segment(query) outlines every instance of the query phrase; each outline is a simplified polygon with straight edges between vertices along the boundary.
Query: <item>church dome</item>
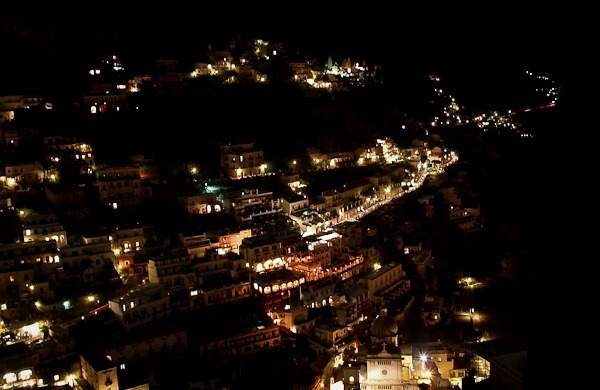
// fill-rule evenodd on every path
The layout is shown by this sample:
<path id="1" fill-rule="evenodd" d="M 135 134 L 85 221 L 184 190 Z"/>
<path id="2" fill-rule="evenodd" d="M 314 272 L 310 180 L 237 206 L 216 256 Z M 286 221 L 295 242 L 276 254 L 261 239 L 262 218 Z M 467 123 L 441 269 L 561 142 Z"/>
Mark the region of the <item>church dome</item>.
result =
<path id="1" fill-rule="evenodd" d="M 372 336 L 379 338 L 395 337 L 398 333 L 398 326 L 394 318 L 390 316 L 386 315 L 380 315 L 373 320 L 370 331 Z"/>

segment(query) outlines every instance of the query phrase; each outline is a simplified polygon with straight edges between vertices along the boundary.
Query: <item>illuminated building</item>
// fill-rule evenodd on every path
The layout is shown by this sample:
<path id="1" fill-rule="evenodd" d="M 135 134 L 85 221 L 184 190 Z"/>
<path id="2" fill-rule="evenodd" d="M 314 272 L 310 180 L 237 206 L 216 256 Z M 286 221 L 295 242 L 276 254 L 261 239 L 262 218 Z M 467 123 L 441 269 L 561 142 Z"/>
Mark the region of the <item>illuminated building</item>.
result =
<path id="1" fill-rule="evenodd" d="M 64 173 L 60 171 L 65 167 L 74 172 L 84 177 L 92 175 L 96 170 L 94 154 L 92 146 L 85 142 L 80 142 L 74 137 L 58 135 L 59 136 L 47 136 L 43 138 L 46 156 L 46 168 L 49 173 L 59 176 Z M 52 180 L 52 177 L 46 177 L 51 181 L 58 181 L 57 179 Z"/>
<path id="2" fill-rule="evenodd" d="M 47 213 L 45 214 L 32 214 L 28 215 L 22 219 L 22 229 L 24 242 L 37 241 L 46 241 L 53 240 L 57 242 L 58 249 L 67 245 L 67 234 L 63 225 L 58 220 L 58 216 L 53 213 Z"/>
<path id="3" fill-rule="evenodd" d="M 378 270 L 367 275 L 360 279 L 360 283 L 369 291 L 369 296 L 374 303 L 384 303 L 384 297 L 388 294 L 398 293 L 403 294 L 408 293 L 410 286 L 410 281 L 407 277 L 400 263 L 390 263 L 383 266 Z"/>
<path id="4" fill-rule="evenodd" d="M 100 197 L 100 201 L 103 206 L 108 208 L 117 209 L 121 207 L 125 207 L 140 206 L 142 197 L 150 194 L 145 194 L 142 189 L 142 183 L 140 175 L 140 169 L 137 167 L 110 167 L 98 170 L 98 185 Z"/>
<path id="5" fill-rule="evenodd" d="M 179 197 L 179 201 L 183 206 L 188 214 L 192 215 L 197 214 L 209 214 L 215 212 L 220 212 L 222 209 L 221 204 L 217 201 L 216 194 L 212 193 L 205 194 L 187 195 Z"/>
<path id="6" fill-rule="evenodd" d="M 60 266 L 60 253 L 55 240 L 44 241 L 32 241 L 21 243 L 17 243 L 0 245 L 0 272 L 6 273 L 18 269 L 34 269 L 34 265 L 36 275 L 50 275 L 55 268 Z M 23 283 L 33 282 L 32 279 Z"/>
<path id="7" fill-rule="evenodd" d="M 170 299 L 162 285 L 147 283 L 129 291 L 125 295 L 108 301 L 109 307 L 123 327 L 127 330 L 143 325 L 152 323 L 157 320 L 165 318 L 171 314 Z"/>
<path id="8" fill-rule="evenodd" d="M 209 339 L 201 341 L 198 348 L 201 357 L 215 359 L 221 359 L 254 354 L 261 351 L 278 347 L 281 343 L 281 334 L 278 326 L 272 323 L 264 325 L 256 325 L 232 331 L 223 336 L 214 335 Z"/>
<path id="9" fill-rule="evenodd" d="M 0 347 L 0 381 L 3 389 L 12 388 L 20 388 L 33 387 L 38 384 L 35 366 L 34 355 L 28 345 L 24 342 L 19 342 L 14 344 Z"/>
<path id="10" fill-rule="evenodd" d="M 272 191 L 265 191 L 257 189 L 244 189 L 244 190 L 227 193 L 221 195 L 224 211 L 232 215 L 241 227 L 251 227 L 259 231 L 262 224 L 266 224 L 273 219 L 283 218 L 283 212 L 280 206 L 280 200 L 275 198 Z"/>
<path id="11" fill-rule="evenodd" d="M 119 389 L 119 382 L 118 377 L 117 362 L 113 362 L 108 358 L 97 351 L 85 351 L 80 354 L 81 376 L 94 390 L 104 390 Z"/>
<path id="12" fill-rule="evenodd" d="M 472 388 L 474 383 L 482 382 L 486 382 L 490 389 L 504 389 L 508 388 L 518 390 L 527 388 L 524 382 L 525 378 L 527 358 L 527 345 L 526 340 L 518 336 L 501 338 L 475 343 L 464 343 L 467 360 L 467 369 L 472 370 L 473 375 L 469 376 L 463 382 L 463 389 Z"/>
<path id="13" fill-rule="evenodd" d="M 68 245 L 61 248 L 61 261 L 64 266 L 75 269 L 82 269 L 81 278 L 83 282 L 90 282 L 95 281 L 98 275 L 103 273 L 107 270 L 113 270 L 118 262 L 109 242 L 106 241 L 97 243 L 85 243 Z"/>
<path id="14" fill-rule="evenodd" d="M 255 176 L 263 176 L 266 172 L 266 167 L 264 159 L 264 151 L 256 148 L 255 142 L 240 144 L 229 144 L 220 146 L 220 165 L 223 176 L 236 179 Z"/>
<path id="15" fill-rule="evenodd" d="M 23 163 L 12 165 L 5 165 L 5 176 L 0 176 L 0 180 L 3 186 L 11 190 L 25 190 L 36 184 L 40 184 L 44 178 L 44 170 L 42 164 L 35 162 Z"/>

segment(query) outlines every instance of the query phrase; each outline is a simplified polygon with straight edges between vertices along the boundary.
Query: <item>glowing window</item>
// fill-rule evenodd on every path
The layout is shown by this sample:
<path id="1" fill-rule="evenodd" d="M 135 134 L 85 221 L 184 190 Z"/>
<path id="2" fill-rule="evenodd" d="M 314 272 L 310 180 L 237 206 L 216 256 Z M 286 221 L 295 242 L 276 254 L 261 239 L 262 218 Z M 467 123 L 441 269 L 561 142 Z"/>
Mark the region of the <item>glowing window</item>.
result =
<path id="1" fill-rule="evenodd" d="M 24 370 L 22 370 L 19 374 L 19 378 L 22 380 L 28 380 L 31 378 L 32 374 L 32 370 L 28 369 Z"/>
<path id="2" fill-rule="evenodd" d="M 12 383 L 17 381 L 17 375 L 14 373 L 8 373 L 4 375 L 3 378 L 7 383 Z"/>

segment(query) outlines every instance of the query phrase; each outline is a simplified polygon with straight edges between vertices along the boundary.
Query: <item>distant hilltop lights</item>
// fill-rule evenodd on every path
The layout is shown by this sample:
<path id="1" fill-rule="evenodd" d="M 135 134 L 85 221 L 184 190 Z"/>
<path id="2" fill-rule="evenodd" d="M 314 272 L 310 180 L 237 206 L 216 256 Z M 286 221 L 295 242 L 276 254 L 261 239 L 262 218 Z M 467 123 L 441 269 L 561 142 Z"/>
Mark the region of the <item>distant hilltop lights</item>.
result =
<path id="1" fill-rule="evenodd" d="M 182 68 L 178 59 L 169 58 L 154 60 L 152 72 L 140 74 L 127 74 L 118 55 L 112 54 L 101 57 L 99 61 L 87 70 L 90 80 L 83 102 L 92 114 L 119 111 L 128 107 L 126 95 L 146 91 L 152 94 L 164 94 L 182 93 L 186 80 L 207 77 L 217 77 L 223 85 L 247 81 L 258 83 L 269 83 L 274 75 L 269 72 L 271 65 L 265 63 L 277 57 L 284 57 L 276 64 L 278 77 L 283 76 L 307 89 L 321 89 L 331 93 L 345 92 L 352 88 L 362 88 L 381 81 L 378 76 L 382 66 L 368 67 L 364 61 L 351 61 L 350 57 L 346 57 L 339 63 L 330 57 L 322 64 L 315 64 L 313 57 L 287 57 L 282 43 L 256 39 L 240 44 L 241 48 L 231 44 L 228 49 L 213 49 L 209 44 L 206 60 L 194 62 L 189 70 Z M 137 110 L 138 106 L 130 107 Z"/>
<path id="2" fill-rule="evenodd" d="M 536 88 L 536 92 L 541 92 L 539 93 L 545 94 L 545 97 L 550 98 L 550 103 L 548 104 L 554 105 L 557 103 L 558 97 L 559 87 L 554 85 L 556 83 L 547 76 L 543 75 L 537 75 L 530 71 L 524 71 L 527 75 L 541 81 L 542 82 L 546 81 L 550 83 L 550 86 L 545 85 L 540 88 Z"/>
<path id="3" fill-rule="evenodd" d="M 89 70 L 89 74 L 93 76 L 99 75 L 105 71 L 111 71 L 115 72 L 124 71 L 125 69 L 120 62 L 117 55 L 113 55 L 109 56 L 103 58 L 99 66 L 95 68 Z"/>

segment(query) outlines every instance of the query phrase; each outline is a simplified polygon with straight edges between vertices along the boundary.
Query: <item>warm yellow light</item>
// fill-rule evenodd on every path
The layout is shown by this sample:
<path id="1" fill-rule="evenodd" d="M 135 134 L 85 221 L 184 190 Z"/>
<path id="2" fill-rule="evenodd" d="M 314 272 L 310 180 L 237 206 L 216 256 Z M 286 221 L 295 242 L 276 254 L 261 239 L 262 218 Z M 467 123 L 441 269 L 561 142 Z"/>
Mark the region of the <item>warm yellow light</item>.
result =
<path id="1" fill-rule="evenodd" d="M 30 379 L 32 375 L 32 370 L 28 369 L 26 369 L 19 372 L 19 376 L 21 380 L 25 381 Z"/>
<path id="2" fill-rule="evenodd" d="M 6 373 L 3 377 L 4 380 L 8 383 L 12 383 L 17 381 L 17 375 L 14 373 Z"/>

